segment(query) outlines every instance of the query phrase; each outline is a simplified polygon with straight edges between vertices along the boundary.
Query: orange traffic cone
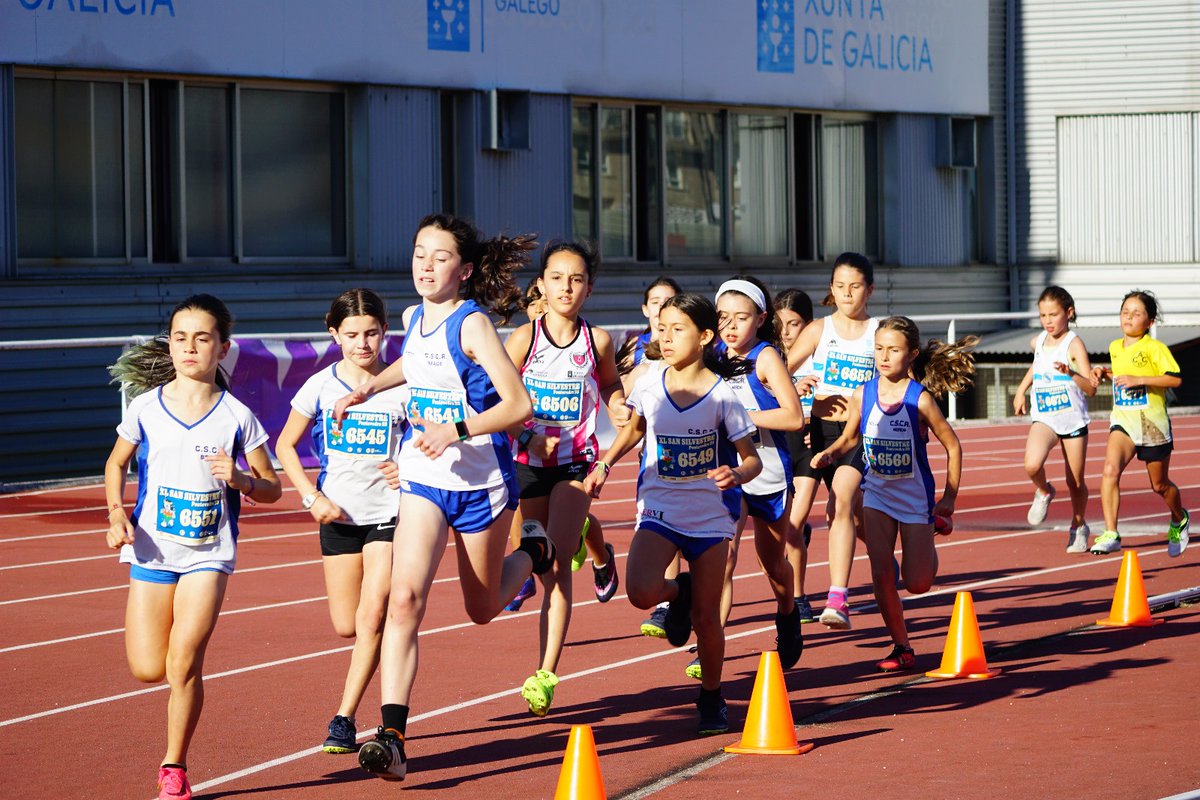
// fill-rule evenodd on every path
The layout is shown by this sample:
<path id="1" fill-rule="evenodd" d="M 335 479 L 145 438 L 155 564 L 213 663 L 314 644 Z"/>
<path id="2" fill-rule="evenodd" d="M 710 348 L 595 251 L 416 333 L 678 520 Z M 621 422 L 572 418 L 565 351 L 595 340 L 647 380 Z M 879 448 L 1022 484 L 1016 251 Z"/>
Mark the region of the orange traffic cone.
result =
<path id="1" fill-rule="evenodd" d="M 958 678 L 985 679 L 994 677 L 997 673 L 988 669 L 971 594 L 966 591 L 958 591 L 956 598 L 942 660 L 939 669 L 925 673 L 928 678 Z"/>
<path id="2" fill-rule="evenodd" d="M 606 795 L 593 735 L 590 725 L 572 725 L 555 795 L 555 800 L 606 800 Z"/>
<path id="3" fill-rule="evenodd" d="M 813 749 L 814 745 L 810 742 L 798 743 L 780 661 L 776 651 L 764 651 L 761 656 L 742 737 L 738 744 L 725 747 L 725 752 L 743 754 L 760 754 L 793 755 L 805 753 Z"/>
<path id="4" fill-rule="evenodd" d="M 1115 627 L 1146 627 L 1161 623 L 1163 620 L 1151 618 L 1147 597 L 1136 551 L 1132 550 L 1125 550 L 1113 600 L 1108 618 L 1097 620 L 1097 625 Z"/>

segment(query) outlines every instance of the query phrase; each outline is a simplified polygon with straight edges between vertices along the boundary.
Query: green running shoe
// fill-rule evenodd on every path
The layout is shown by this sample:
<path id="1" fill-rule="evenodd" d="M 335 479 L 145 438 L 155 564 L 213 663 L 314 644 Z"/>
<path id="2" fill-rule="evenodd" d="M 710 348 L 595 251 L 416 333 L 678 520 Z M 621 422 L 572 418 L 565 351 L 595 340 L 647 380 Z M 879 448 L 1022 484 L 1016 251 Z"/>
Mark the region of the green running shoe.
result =
<path id="1" fill-rule="evenodd" d="M 590 518 L 585 518 L 581 531 L 579 548 L 572 557 L 571 570 L 573 572 L 579 571 L 582 567 L 587 557 L 587 551 L 585 539 L 587 533 L 590 527 Z"/>
<path id="2" fill-rule="evenodd" d="M 554 690 L 559 682 L 558 676 L 551 672 L 539 669 L 535 674 L 526 679 L 521 691 L 521 695 L 527 702 L 531 713 L 539 717 L 547 715 L 553 700 Z"/>

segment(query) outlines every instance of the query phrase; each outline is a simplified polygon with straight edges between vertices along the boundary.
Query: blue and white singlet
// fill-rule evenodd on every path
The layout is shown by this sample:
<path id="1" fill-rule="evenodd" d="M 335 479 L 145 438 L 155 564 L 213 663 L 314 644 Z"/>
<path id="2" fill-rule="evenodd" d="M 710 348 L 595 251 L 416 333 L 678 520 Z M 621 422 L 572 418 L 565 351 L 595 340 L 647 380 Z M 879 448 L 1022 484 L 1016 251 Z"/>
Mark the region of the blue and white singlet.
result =
<path id="1" fill-rule="evenodd" d="M 816 396 L 824 397 L 837 395 L 848 397 L 861 385 L 877 376 L 874 358 L 874 337 L 879 321 L 876 317 L 869 318 L 863 335 L 855 340 L 844 339 L 838 334 L 832 315 L 824 318 L 820 342 L 812 357 L 812 371 L 820 376 L 820 380 L 814 390 Z"/>
<path id="2" fill-rule="evenodd" d="M 446 424 L 468 419 L 500 403 L 499 395 L 483 367 L 471 360 L 463 351 L 461 341 L 462 323 L 472 313 L 485 313 L 478 304 L 469 300 L 463 302 L 432 331 L 423 331 L 423 306 L 418 306 L 411 317 L 402 350 L 404 376 L 409 387 L 407 414 L 410 424 L 403 437 L 398 462 L 400 479 L 444 490 L 465 491 L 492 488 L 516 479 L 508 436 L 503 432 L 473 436 L 464 441 L 453 443 L 435 460 L 408 444 L 417 432 L 412 421 L 416 416 Z"/>
<path id="3" fill-rule="evenodd" d="M 758 456 L 762 462 L 762 470 L 760 474 L 742 487 L 747 494 L 762 496 L 774 494 L 789 489 L 791 484 L 792 466 L 785 433 L 777 431 L 759 428 L 754 438 Z M 755 369 L 748 373 L 730 378 L 726 381 L 747 412 L 771 410 L 780 408 L 778 400 L 760 380 Z M 760 340 L 744 358 L 756 365 L 759 356 L 770 344 Z"/>
<path id="4" fill-rule="evenodd" d="M 910 379 L 902 401 L 894 411 L 887 413 L 878 403 L 878 378 L 863 385 L 862 414 L 860 427 L 867 470 L 863 479 L 863 505 L 875 509 L 903 523 L 926 524 L 931 522 L 935 487 L 927 456 L 926 441 L 918 410 L 918 400 L 925 388 L 918 382 Z"/>

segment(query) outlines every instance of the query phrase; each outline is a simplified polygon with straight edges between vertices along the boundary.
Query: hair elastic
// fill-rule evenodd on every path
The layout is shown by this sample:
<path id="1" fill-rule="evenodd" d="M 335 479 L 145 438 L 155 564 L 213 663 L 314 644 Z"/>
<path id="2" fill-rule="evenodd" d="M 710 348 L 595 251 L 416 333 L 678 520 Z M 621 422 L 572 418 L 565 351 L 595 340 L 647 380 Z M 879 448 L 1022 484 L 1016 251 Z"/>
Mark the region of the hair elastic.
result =
<path id="1" fill-rule="evenodd" d="M 728 291 L 735 291 L 745 295 L 755 302 L 760 312 L 767 311 L 767 305 L 765 295 L 759 287 L 746 280 L 732 279 L 721 284 L 714 298 L 714 302 L 719 301 L 720 296 Z"/>

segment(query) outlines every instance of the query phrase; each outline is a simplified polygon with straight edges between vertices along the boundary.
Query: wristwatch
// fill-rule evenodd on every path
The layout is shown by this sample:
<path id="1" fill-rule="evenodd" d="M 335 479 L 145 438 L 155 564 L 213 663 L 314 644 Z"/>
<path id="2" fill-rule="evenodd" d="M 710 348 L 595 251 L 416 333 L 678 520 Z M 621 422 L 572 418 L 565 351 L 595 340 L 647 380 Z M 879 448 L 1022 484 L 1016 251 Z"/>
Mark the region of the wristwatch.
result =
<path id="1" fill-rule="evenodd" d="M 304 509 L 311 509 L 317 498 L 321 495 L 321 491 L 315 491 L 302 498 L 302 505 Z"/>
<path id="2" fill-rule="evenodd" d="M 523 451 L 527 449 L 530 442 L 535 434 L 533 429 L 527 428 L 520 433 L 516 439 L 518 449 Z"/>

